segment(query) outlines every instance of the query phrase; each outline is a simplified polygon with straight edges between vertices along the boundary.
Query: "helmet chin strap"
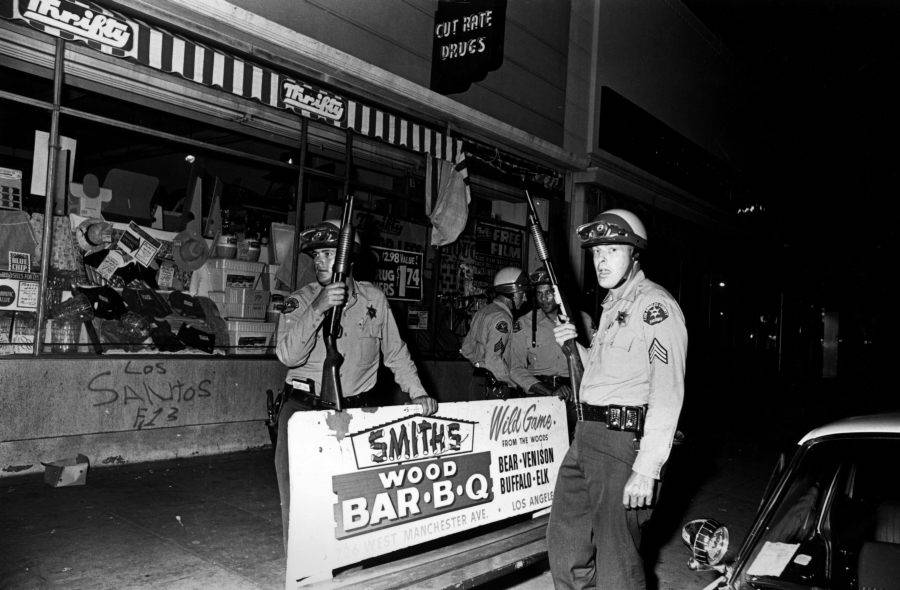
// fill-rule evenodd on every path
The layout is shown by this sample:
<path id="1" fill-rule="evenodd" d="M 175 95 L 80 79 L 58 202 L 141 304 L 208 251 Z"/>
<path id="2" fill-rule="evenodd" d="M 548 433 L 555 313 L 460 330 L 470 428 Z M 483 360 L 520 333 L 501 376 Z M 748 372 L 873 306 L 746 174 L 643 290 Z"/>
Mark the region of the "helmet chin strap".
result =
<path id="1" fill-rule="evenodd" d="M 640 262 L 637 257 L 633 253 L 630 259 L 630 265 L 628 270 L 623 276 L 621 280 L 613 287 L 609 290 L 614 290 L 619 288 L 633 278 L 640 269 Z"/>

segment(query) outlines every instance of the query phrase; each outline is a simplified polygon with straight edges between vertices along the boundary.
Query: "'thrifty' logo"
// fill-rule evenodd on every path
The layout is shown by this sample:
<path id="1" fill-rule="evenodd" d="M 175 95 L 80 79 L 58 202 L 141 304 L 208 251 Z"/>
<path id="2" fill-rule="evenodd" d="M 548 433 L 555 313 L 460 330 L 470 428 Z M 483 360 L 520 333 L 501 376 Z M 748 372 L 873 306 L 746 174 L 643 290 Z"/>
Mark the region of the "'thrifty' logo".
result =
<path id="1" fill-rule="evenodd" d="M 283 95 L 282 100 L 287 107 L 304 111 L 332 121 L 340 121 L 344 114 L 345 108 L 343 99 L 319 89 L 314 88 L 309 85 L 286 79 L 283 83 Z"/>
<path id="2" fill-rule="evenodd" d="M 36 23 L 72 34 L 84 39 L 97 42 L 116 49 L 129 50 L 133 39 L 133 32 L 130 24 L 120 20 L 100 9 L 84 3 L 71 0 L 28 0 L 26 9 L 21 11 L 21 16 L 33 24 Z"/>

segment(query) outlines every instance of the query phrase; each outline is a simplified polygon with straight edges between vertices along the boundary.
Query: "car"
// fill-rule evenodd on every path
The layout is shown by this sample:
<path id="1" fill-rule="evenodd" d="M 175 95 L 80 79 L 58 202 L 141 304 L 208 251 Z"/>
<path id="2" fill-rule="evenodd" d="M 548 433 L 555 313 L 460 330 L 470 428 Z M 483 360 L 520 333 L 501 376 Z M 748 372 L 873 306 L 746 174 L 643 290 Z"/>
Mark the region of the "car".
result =
<path id="1" fill-rule="evenodd" d="M 689 568 L 721 573 L 706 589 L 749 590 L 900 590 L 900 422 L 900 413 L 846 418 L 814 429 L 802 437 L 788 462 L 781 456 L 765 491 L 754 522 L 732 561 L 727 564 L 729 534 L 727 527 L 713 519 L 697 519 L 687 523 L 682 530 L 682 538 L 692 551 Z"/>

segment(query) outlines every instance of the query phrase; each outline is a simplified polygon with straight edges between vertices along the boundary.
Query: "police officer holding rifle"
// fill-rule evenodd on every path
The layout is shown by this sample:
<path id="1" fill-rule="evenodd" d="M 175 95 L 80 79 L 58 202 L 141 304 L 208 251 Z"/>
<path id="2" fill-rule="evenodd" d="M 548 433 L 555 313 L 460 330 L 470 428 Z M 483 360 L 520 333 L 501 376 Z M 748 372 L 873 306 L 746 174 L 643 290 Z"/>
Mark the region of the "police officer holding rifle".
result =
<path id="1" fill-rule="evenodd" d="M 584 248 L 590 249 L 598 283 L 608 291 L 596 332 L 588 349 L 579 348 L 585 369 L 578 394 L 580 415 L 574 439 L 559 469 L 547 535 L 551 571 L 556 588 L 615 588 L 619 590 L 645 589 L 644 567 L 639 552 L 641 528 L 651 516 L 657 482 L 669 455 L 683 399 L 687 334 L 681 308 L 666 290 L 646 278 L 639 264 L 640 253 L 647 245 L 647 234 L 641 221 L 631 212 L 613 208 L 600 214 L 595 220 L 576 229 Z M 563 345 L 576 337 L 573 325 L 564 322 L 553 330 L 558 344 Z"/>
<path id="2" fill-rule="evenodd" d="M 287 299 L 279 321 L 276 354 L 280 361 L 288 367 L 281 406 L 278 416 L 275 464 L 281 502 L 284 540 L 286 548 L 290 505 L 287 432 L 288 419 L 295 411 L 368 407 L 370 391 L 375 388 L 380 357 L 391 370 L 400 388 L 409 394 L 411 400 L 421 406 L 424 415 L 433 415 L 439 405 L 424 390 L 383 292 L 369 282 L 357 281 L 352 277 L 351 254 L 359 249 L 361 243 L 349 225 L 353 195 L 347 197 L 342 221 L 327 220 L 301 232 L 301 250 L 313 258 L 317 280 L 296 291 Z"/>

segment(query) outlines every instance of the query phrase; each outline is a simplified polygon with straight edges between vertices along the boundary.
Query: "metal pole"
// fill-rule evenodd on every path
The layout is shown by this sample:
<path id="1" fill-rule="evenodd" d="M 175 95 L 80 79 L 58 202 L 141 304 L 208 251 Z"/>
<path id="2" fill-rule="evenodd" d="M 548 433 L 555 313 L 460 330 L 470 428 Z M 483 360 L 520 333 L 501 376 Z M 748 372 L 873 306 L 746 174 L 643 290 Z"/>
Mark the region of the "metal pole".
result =
<path id="1" fill-rule="evenodd" d="M 51 128 L 49 136 L 46 187 L 39 287 L 33 350 L 33 356 L 39 356 L 43 339 L 44 329 L 43 325 L 47 314 L 47 298 L 48 276 L 50 264 L 53 223 L 53 208 L 56 197 L 56 190 L 57 162 L 60 149 L 59 132 L 59 124 L 61 93 L 63 78 L 65 42 L 62 38 L 56 38 L 56 46 L 54 68 L 53 108 L 51 115 Z"/>
<path id="2" fill-rule="evenodd" d="M 295 228 L 292 263 L 293 267 L 290 271 L 290 277 L 291 291 L 300 286 L 296 285 L 298 277 L 300 237 L 300 233 L 304 226 L 303 217 L 304 191 L 305 163 L 307 155 L 308 133 L 308 119 L 305 117 L 301 117 L 300 154 L 300 168 L 298 172 L 295 208 Z"/>

